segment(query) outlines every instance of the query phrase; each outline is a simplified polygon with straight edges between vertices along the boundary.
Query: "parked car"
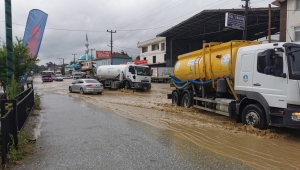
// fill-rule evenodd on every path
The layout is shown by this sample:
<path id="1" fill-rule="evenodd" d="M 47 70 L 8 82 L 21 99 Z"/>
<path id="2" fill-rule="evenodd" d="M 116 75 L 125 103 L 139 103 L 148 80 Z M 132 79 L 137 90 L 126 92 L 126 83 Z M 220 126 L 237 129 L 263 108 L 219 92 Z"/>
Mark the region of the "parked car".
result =
<path id="1" fill-rule="evenodd" d="M 102 93 L 104 89 L 103 84 L 94 79 L 77 79 L 77 80 L 73 82 L 73 83 L 69 85 L 69 92 L 78 92 L 82 94 L 89 93 L 93 93 L 102 94 Z"/>
<path id="2" fill-rule="evenodd" d="M 63 77 L 62 74 L 56 74 L 55 77 L 55 81 L 63 81 Z"/>
<path id="3" fill-rule="evenodd" d="M 66 79 L 72 79 L 72 76 L 71 75 L 67 75 L 62 78 Z"/>

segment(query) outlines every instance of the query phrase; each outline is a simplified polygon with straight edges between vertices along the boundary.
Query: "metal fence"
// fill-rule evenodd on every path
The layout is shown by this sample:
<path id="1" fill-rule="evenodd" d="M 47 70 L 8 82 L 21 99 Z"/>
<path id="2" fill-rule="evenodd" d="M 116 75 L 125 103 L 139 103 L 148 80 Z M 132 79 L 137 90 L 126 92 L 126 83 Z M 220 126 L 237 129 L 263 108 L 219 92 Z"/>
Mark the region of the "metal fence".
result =
<path id="1" fill-rule="evenodd" d="M 24 91 L 17 96 L 16 95 L 16 100 L 1 100 L 1 116 L 2 114 L 1 123 L 1 140 L 2 147 L 1 145 L 2 153 L 2 164 L 6 164 L 7 154 L 9 151 L 10 145 L 11 147 L 13 143 L 17 149 L 18 144 L 18 140 L 17 136 L 18 132 L 22 129 L 30 113 L 33 109 L 34 103 L 34 92 L 33 88 L 28 88 L 28 89 Z M 5 108 L 7 104 L 11 103 L 12 105 L 12 109 L 8 110 Z"/>

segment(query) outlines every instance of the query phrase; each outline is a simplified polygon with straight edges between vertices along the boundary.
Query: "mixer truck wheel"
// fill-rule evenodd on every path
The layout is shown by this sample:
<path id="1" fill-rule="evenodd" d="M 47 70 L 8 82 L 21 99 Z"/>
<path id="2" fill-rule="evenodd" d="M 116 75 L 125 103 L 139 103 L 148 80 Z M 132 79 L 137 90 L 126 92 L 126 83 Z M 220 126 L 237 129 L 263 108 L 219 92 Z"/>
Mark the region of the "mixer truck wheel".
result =
<path id="1" fill-rule="evenodd" d="M 247 106 L 246 106 L 243 111 L 242 114 L 242 120 L 243 124 L 250 125 L 261 130 L 266 129 L 267 127 L 266 119 L 265 117 L 265 113 L 263 107 L 260 106 L 255 104 L 251 104 Z"/>
<path id="2" fill-rule="evenodd" d="M 191 107 L 191 98 L 189 93 L 185 93 L 182 98 L 182 103 L 183 107 L 187 108 Z"/>
<path id="3" fill-rule="evenodd" d="M 177 91 L 174 91 L 172 94 L 172 104 L 178 104 L 176 105 L 180 106 L 180 99 L 179 95 Z"/>

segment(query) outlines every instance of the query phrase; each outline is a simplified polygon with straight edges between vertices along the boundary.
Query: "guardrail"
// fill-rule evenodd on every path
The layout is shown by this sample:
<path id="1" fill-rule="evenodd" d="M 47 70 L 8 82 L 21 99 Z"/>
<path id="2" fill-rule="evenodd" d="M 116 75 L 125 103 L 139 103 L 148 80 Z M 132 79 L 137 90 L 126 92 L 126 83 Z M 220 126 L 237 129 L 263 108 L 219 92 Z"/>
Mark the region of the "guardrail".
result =
<path id="1" fill-rule="evenodd" d="M 33 88 L 29 88 L 16 96 L 16 100 L 1 100 L 1 116 L 2 114 L 1 123 L 1 137 L 2 143 L 1 141 L 2 147 L 1 145 L 2 153 L 2 164 L 6 164 L 7 154 L 9 152 L 9 148 L 14 144 L 17 149 L 18 147 L 18 136 L 17 138 L 18 133 L 24 126 L 26 122 L 29 115 L 33 109 L 34 103 L 34 92 Z M 8 111 L 5 107 L 10 103 L 12 104 L 12 108 Z"/>

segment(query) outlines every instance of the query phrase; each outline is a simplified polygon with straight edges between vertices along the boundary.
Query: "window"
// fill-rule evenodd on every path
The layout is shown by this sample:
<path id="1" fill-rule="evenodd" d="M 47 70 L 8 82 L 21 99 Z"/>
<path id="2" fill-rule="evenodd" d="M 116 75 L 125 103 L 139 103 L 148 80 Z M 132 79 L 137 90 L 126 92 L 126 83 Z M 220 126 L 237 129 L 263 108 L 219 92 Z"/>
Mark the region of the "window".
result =
<path id="1" fill-rule="evenodd" d="M 295 10 L 300 10 L 300 0 L 296 0 L 296 6 Z"/>
<path id="2" fill-rule="evenodd" d="M 300 27 L 295 27 L 295 41 L 298 42 L 300 41 Z"/>
<path id="3" fill-rule="evenodd" d="M 156 56 L 153 56 L 153 63 L 156 63 Z"/>
<path id="4" fill-rule="evenodd" d="M 258 60 L 257 66 L 257 70 L 259 73 L 263 73 L 264 75 L 264 70 L 266 66 L 266 56 L 258 56 L 257 62 Z"/>
<path id="5" fill-rule="evenodd" d="M 164 51 L 165 49 L 165 43 L 161 43 L 161 51 Z"/>
<path id="6" fill-rule="evenodd" d="M 148 51 L 148 47 L 142 47 L 142 53 L 144 53 Z"/>
<path id="7" fill-rule="evenodd" d="M 152 46 L 152 51 L 159 50 L 159 44 L 155 44 L 153 45 Z"/>
<path id="8" fill-rule="evenodd" d="M 283 59 L 281 55 L 275 54 L 275 56 L 272 56 L 269 61 L 267 65 L 266 56 L 267 55 L 259 55 L 257 61 L 258 61 L 257 66 L 257 71 L 260 73 L 271 75 L 279 77 L 283 72 Z"/>

